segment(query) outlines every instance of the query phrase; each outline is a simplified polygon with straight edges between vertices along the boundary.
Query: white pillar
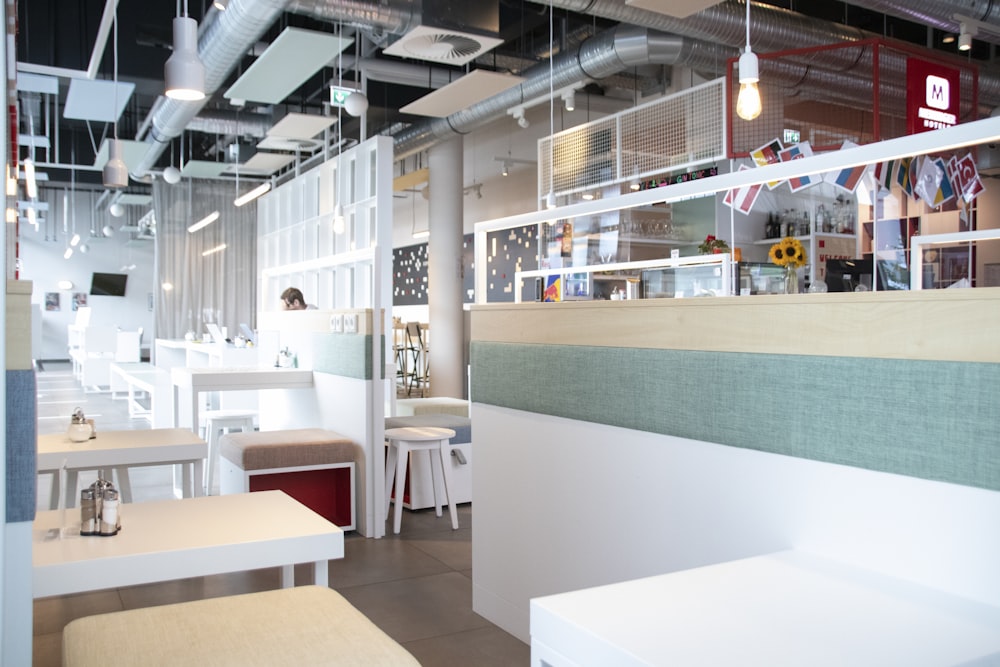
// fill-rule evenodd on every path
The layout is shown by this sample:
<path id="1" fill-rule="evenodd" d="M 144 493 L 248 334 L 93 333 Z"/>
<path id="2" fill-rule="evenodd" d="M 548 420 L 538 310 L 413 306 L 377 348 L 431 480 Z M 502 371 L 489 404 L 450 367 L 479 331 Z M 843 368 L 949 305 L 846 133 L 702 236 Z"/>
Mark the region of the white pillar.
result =
<path id="1" fill-rule="evenodd" d="M 429 150 L 429 204 L 428 289 L 430 336 L 430 386 L 432 396 L 464 397 L 465 371 L 463 367 L 463 347 L 464 343 L 462 286 L 463 194 L 463 139 L 458 137 L 436 145 Z"/>

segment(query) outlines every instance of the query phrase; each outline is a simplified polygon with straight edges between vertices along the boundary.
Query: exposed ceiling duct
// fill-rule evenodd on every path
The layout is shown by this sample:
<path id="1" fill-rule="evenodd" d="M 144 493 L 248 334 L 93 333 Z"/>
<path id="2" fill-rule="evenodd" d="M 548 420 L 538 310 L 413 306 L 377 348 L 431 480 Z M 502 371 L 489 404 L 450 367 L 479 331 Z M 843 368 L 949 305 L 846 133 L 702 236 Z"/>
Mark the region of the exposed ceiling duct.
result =
<path id="1" fill-rule="evenodd" d="M 557 89 L 589 78 L 598 80 L 636 66 L 652 64 L 683 64 L 697 68 L 712 63 L 723 63 L 735 53 L 735 49 L 682 38 L 635 26 L 620 25 L 585 41 L 578 51 L 561 53 L 553 59 L 551 70 L 548 62 L 538 64 L 523 73 L 526 81 L 467 109 L 442 119 L 434 119 L 415 124 L 395 135 L 394 143 L 396 160 L 428 148 L 439 141 L 457 134 L 465 134 L 505 115 L 507 109 L 534 98 L 548 94 L 550 86 Z"/>
<path id="2" fill-rule="evenodd" d="M 879 0 L 866 0 L 862 2 L 846 0 L 848 4 L 934 27 L 946 31 L 958 33 L 960 21 L 954 18 L 956 14 L 972 18 L 979 22 L 997 24 L 993 32 L 982 32 L 976 37 L 990 43 L 1000 43 L 1000 4 L 992 0 L 907 0 L 903 2 L 891 2 Z"/>

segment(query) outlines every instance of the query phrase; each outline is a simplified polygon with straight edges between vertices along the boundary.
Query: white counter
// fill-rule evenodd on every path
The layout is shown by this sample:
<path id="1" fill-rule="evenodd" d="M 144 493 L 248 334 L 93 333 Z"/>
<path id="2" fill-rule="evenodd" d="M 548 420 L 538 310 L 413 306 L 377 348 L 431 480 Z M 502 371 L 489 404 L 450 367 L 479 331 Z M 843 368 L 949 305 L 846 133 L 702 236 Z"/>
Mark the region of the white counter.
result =
<path id="1" fill-rule="evenodd" d="M 686 665 L 851 666 L 988 664 L 983 659 L 1000 660 L 1000 609 L 800 552 L 788 551 L 531 600 L 532 666 L 635 665 Z"/>

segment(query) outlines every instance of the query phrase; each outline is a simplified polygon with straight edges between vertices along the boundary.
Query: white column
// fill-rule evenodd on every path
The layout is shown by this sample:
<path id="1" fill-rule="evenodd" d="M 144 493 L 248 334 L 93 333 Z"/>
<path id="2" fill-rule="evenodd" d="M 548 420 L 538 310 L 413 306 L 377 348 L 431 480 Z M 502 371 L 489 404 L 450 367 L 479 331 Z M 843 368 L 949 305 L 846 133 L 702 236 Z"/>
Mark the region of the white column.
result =
<path id="1" fill-rule="evenodd" d="M 428 288 L 430 339 L 431 395 L 464 398 L 463 337 L 462 262 L 463 215 L 463 139 L 458 137 L 436 145 L 429 150 L 429 205 Z"/>

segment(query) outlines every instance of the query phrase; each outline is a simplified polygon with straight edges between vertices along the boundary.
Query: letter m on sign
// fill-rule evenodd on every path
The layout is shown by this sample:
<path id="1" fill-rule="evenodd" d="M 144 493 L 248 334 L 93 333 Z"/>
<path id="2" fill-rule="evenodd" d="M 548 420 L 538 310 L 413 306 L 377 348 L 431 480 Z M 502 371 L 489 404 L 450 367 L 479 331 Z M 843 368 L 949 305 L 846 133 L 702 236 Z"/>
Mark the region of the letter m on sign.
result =
<path id="1" fill-rule="evenodd" d="M 941 110 L 947 110 L 950 105 L 950 82 L 944 78 L 932 75 L 926 76 L 926 91 L 925 102 L 928 107 Z"/>

